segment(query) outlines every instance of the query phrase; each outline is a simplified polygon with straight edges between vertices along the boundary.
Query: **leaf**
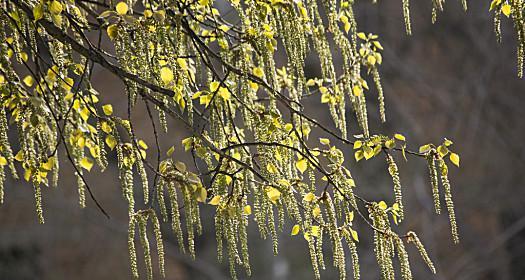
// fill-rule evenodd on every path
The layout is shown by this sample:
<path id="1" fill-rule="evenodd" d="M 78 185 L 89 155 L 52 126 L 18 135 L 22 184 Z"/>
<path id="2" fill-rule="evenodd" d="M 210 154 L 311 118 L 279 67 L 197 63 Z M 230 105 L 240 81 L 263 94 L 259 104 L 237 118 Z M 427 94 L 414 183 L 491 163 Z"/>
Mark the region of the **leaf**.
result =
<path id="1" fill-rule="evenodd" d="M 43 18 L 44 12 L 44 8 L 42 4 L 40 3 L 36 5 L 33 10 L 33 16 L 35 21 L 37 21 Z"/>
<path id="2" fill-rule="evenodd" d="M 357 140 L 359 141 L 355 141 L 353 145 L 353 149 L 357 149 L 361 148 L 363 143 L 361 142 L 363 141 Z"/>
<path id="3" fill-rule="evenodd" d="M 390 139 L 386 141 L 385 142 L 385 147 L 389 148 L 387 149 L 391 149 L 395 148 L 395 141 L 394 139 Z"/>
<path id="4" fill-rule="evenodd" d="M 359 242 L 359 239 L 357 231 L 354 230 L 350 228 L 350 232 L 353 239 L 357 242 Z"/>
<path id="5" fill-rule="evenodd" d="M 207 192 L 206 188 L 202 187 L 198 188 L 198 191 L 196 200 L 199 202 L 204 203 L 206 200 L 207 196 Z"/>
<path id="6" fill-rule="evenodd" d="M 271 174 L 274 174 L 278 172 L 277 168 L 272 163 L 268 163 L 266 167 L 267 171 Z"/>
<path id="7" fill-rule="evenodd" d="M 208 204 L 216 206 L 217 205 L 218 205 L 222 197 L 219 195 L 217 195 L 213 197 L 208 203 Z"/>
<path id="8" fill-rule="evenodd" d="M 113 40 L 117 37 L 118 31 L 118 26 L 116 24 L 112 24 L 108 26 L 106 30 L 109 38 L 112 40 Z"/>
<path id="9" fill-rule="evenodd" d="M 32 76 L 28 75 L 23 79 L 24 84 L 29 87 L 30 87 L 34 84 L 34 80 Z"/>
<path id="10" fill-rule="evenodd" d="M 116 146 L 117 145 L 117 141 L 113 135 L 107 135 L 105 139 L 105 142 L 110 149 L 113 150 Z"/>
<path id="11" fill-rule="evenodd" d="M 281 195 L 281 192 L 275 188 L 271 187 L 270 187 L 267 192 L 267 196 L 268 196 L 272 203 L 276 204 L 279 199 Z"/>
<path id="12" fill-rule="evenodd" d="M 127 14 L 128 10 L 129 10 L 128 5 L 124 2 L 119 2 L 116 6 L 115 8 L 117 12 L 117 14 L 122 16 Z"/>
<path id="13" fill-rule="evenodd" d="M 459 155 L 455 153 L 451 153 L 449 157 L 450 161 L 458 167 L 459 167 L 460 163 L 460 159 Z"/>
<path id="14" fill-rule="evenodd" d="M 293 236 L 297 235 L 300 231 L 300 226 L 296 224 L 297 225 L 294 225 L 292 229 L 291 234 Z"/>
<path id="15" fill-rule="evenodd" d="M 406 139 L 404 135 L 400 134 L 395 134 L 394 137 L 399 140 L 402 141 L 406 141 Z"/>
<path id="16" fill-rule="evenodd" d="M 425 144 L 427 145 L 423 145 L 419 147 L 419 153 L 426 153 L 431 150 L 431 145 L 429 144 Z"/>
<path id="17" fill-rule="evenodd" d="M 354 156 L 356 160 L 356 162 L 359 162 L 362 158 L 363 160 L 364 155 L 363 150 L 359 150 L 355 152 Z"/>
<path id="18" fill-rule="evenodd" d="M 187 63 L 185 59 L 181 58 L 177 58 L 177 60 L 176 60 L 178 65 L 179 65 L 182 70 L 187 71 L 188 69 Z"/>
<path id="19" fill-rule="evenodd" d="M 148 149 L 148 145 L 142 140 L 140 140 L 139 139 L 138 144 L 142 149 L 146 150 Z"/>
<path id="20" fill-rule="evenodd" d="M 511 5 L 507 4 L 504 4 L 503 6 L 502 4 L 501 11 L 505 16 L 509 17 L 511 13 Z"/>
<path id="21" fill-rule="evenodd" d="M 310 192 L 306 194 L 303 199 L 305 200 L 303 201 L 311 202 L 315 199 L 315 195 L 311 192 Z"/>
<path id="22" fill-rule="evenodd" d="M 368 64 L 373 65 L 371 66 L 375 65 L 375 64 L 377 60 L 375 56 L 371 55 L 370 54 L 367 58 L 367 60 Z"/>
<path id="23" fill-rule="evenodd" d="M 361 39 L 364 40 L 367 40 L 367 36 L 364 34 L 366 33 L 360 32 L 358 34 L 357 32 L 357 36 Z"/>
<path id="24" fill-rule="evenodd" d="M 249 215 L 253 214 L 252 213 L 252 210 L 250 205 L 246 205 L 243 210 L 244 214 Z"/>
<path id="25" fill-rule="evenodd" d="M 173 73 L 171 69 L 167 67 L 162 67 L 160 71 L 161 80 L 166 84 L 168 84 L 173 81 L 174 77 Z"/>
<path id="26" fill-rule="evenodd" d="M 314 217 L 318 217 L 321 213 L 321 210 L 319 206 L 317 206 L 313 209 L 312 213 Z"/>
<path id="27" fill-rule="evenodd" d="M 20 161 L 20 162 L 24 160 L 24 157 L 23 152 L 21 149 L 15 156 L 15 160 Z"/>
<path id="28" fill-rule="evenodd" d="M 58 1 L 55 0 L 51 2 L 48 7 L 49 11 L 53 14 L 56 15 L 60 14 L 63 10 L 63 5 Z"/>
<path id="29" fill-rule="evenodd" d="M 361 87 L 357 85 L 354 85 L 352 89 L 352 94 L 353 92 L 354 96 L 359 96 L 361 95 L 363 91 Z"/>
<path id="30" fill-rule="evenodd" d="M 254 67 L 252 71 L 254 76 L 261 78 L 263 77 L 264 73 L 262 69 L 263 68 L 258 67 Z"/>
<path id="31" fill-rule="evenodd" d="M 107 104 L 103 106 L 102 107 L 103 111 L 105 115 L 109 116 L 112 115 L 113 111 L 113 108 L 111 104 Z"/>
<path id="32" fill-rule="evenodd" d="M 166 153 L 169 158 L 172 154 L 173 154 L 175 150 L 175 146 L 171 146 L 168 150 L 167 153 Z"/>
<path id="33" fill-rule="evenodd" d="M 441 157 L 443 158 L 444 157 L 449 153 L 449 149 L 444 145 L 440 145 L 437 149 L 438 152 L 440 156 Z"/>
<path id="34" fill-rule="evenodd" d="M 87 157 L 85 157 L 81 159 L 79 164 L 80 164 L 81 167 L 89 171 L 91 170 L 94 164 L 93 160 Z"/>
<path id="35" fill-rule="evenodd" d="M 209 86 L 210 92 L 214 92 L 217 91 L 218 87 L 219 88 L 220 83 L 218 81 L 214 81 L 210 83 L 210 88 Z"/>
<path id="36" fill-rule="evenodd" d="M 493 0 L 490 5 L 489 11 L 493 10 L 497 5 L 501 4 L 501 1 L 503 0 Z"/>
<path id="37" fill-rule="evenodd" d="M 326 138 L 320 138 L 319 140 L 321 144 L 325 145 L 329 145 L 330 144 L 330 140 Z"/>
<path id="38" fill-rule="evenodd" d="M 307 160 L 304 158 L 301 159 L 296 162 L 296 167 L 302 174 L 307 169 L 308 165 Z"/>
<path id="39" fill-rule="evenodd" d="M 330 94 L 328 93 L 324 93 L 326 94 L 322 94 L 321 97 L 321 103 L 326 103 L 330 102 Z"/>
<path id="40" fill-rule="evenodd" d="M 386 210 L 388 207 L 386 203 L 384 202 L 386 201 L 380 201 L 378 204 L 379 208 L 383 210 Z"/>
<path id="41" fill-rule="evenodd" d="M 6 163 L 8 163 L 6 158 L 2 156 L 0 156 L 0 166 L 4 166 L 8 164 Z"/>

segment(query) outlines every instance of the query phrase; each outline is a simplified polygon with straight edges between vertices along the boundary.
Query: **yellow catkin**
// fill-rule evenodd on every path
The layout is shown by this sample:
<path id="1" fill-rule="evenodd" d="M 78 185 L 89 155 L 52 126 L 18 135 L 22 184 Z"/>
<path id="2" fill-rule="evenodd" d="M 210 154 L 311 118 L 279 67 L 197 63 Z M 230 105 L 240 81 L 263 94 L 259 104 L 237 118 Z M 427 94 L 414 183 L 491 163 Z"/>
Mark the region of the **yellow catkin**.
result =
<path id="1" fill-rule="evenodd" d="M 438 159 L 440 170 L 441 175 L 441 179 L 444 189 L 446 207 L 449 214 L 449 219 L 451 228 L 452 238 L 455 243 L 459 243 L 459 237 L 455 214 L 454 205 L 452 198 L 451 186 L 448 177 L 448 167 L 443 159 Z"/>
<path id="2" fill-rule="evenodd" d="M 419 239 L 416 233 L 412 231 L 411 231 L 407 233 L 409 243 L 414 243 L 414 244 L 418 250 L 423 260 L 427 265 L 431 271 L 431 272 L 435 274 L 436 273 L 436 269 L 427 252 L 423 245 Z"/>

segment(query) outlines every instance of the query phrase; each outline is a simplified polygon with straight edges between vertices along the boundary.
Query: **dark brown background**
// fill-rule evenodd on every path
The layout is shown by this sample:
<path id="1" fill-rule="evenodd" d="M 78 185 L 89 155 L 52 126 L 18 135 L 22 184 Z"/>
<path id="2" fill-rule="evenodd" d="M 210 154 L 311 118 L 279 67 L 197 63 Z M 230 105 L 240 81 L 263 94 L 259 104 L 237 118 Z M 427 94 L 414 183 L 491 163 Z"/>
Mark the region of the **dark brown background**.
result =
<path id="1" fill-rule="evenodd" d="M 470 1 L 469 12 L 463 13 L 458 0 L 449 0 L 435 25 L 430 23 L 431 1 L 412 1 L 413 37 L 405 36 L 400 1 L 381 1 L 377 6 L 364 1 L 358 5 L 358 20 L 361 30 L 378 34 L 385 49 L 381 72 L 385 90 L 388 124 L 379 125 L 374 90 L 369 107 L 372 131 L 388 134 L 399 132 L 406 136 L 412 149 L 429 142 L 438 143 L 446 136 L 455 142 L 454 148 L 461 156 L 461 169 L 450 168 L 461 239 L 460 245 L 452 245 L 446 213 L 437 217 L 433 212 L 429 181 L 425 163 L 421 160 L 412 158 L 406 163 L 398 156 L 408 215 L 400 231 L 415 229 L 426 245 L 439 273 L 432 277 L 413 248 L 409 251 L 415 279 L 523 279 L 525 275 L 525 236 L 524 183 L 525 153 L 522 145 L 525 134 L 523 84 L 516 74 L 515 36 L 509 21 L 503 20 L 503 44 L 497 44 L 492 29 L 492 19 L 488 11 L 489 1 Z M 0 279 L 130 279 L 130 274 L 126 240 L 127 223 L 126 212 L 115 170 L 111 169 L 102 174 L 94 172 L 87 177 L 96 195 L 113 218 L 106 220 L 88 198 L 88 209 L 80 210 L 77 204 L 76 185 L 71 168 L 64 164 L 61 171 L 62 179 L 59 189 L 45 189 L 44 194 L 46 225 L 39 225 L 35 216 L 32 187 L 27 184 L 9 181 L 6 186 L 6 203 L 0 207 Z M 254 279 L 313 279 L 304 239 L 290 236 L 287 228 L 281 239 L 280 253 L 276 258 L 272 255 L 270 242 L 261 240 L 253 227 L 250 244 Z M 197 260 L 193 261 L 179 253 L 168 226 L 163 226 L 166 233 L 167 279 L 224 279 L 229 277 L 227 265 L 217 264 L 211 210 L 204 206 L 203 217 L 206 233 L 197 239 Z M 391 199 L 391 183 L 384 162 L 379 159 L 357 165 L 350 155 L 346 161 L 356 177 L 361 195 L 374 199 Z M 93 83 L 105 102 L 112 102 L 120 114 L 126 106 L 120 82 L 105 71 L 96 68 Z M 378 271 L 372 251 L 369 228 L 358 223 L 361 239 L 360 248 L 362 279 L 379 279 Z M 186 158 L 180 148 L 180 139 L 185 135 L 182 128 L 171 121 L 169 135 L 162 137 L 164 148 L 177 144 L 177 157 Z M 149 143 L 153 143 L 149 122 L 140 106 L 134 111 L 134 119 L 143 138 Z M 326 125 L 332 123 L 326 110 L 313 110 L 313 114 Z M 318 60 L 312 57 L 307 64 L 309 76 L 319 72 Z M 325 279 L 337 279 L 337 273 L 330 266 L 322 274 Z M 355 130 L 356 124 L 351 117 L 350 126 Z M 308 103 L 313 108 L 319 100 Z"/>

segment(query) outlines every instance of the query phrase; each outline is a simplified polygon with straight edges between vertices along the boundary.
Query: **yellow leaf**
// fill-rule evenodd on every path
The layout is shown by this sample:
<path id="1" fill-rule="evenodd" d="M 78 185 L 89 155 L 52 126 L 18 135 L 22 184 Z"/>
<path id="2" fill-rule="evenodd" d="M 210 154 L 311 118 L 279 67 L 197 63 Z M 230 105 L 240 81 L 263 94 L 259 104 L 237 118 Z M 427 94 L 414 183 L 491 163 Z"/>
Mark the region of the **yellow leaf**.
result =
<path id="1" fill-rule="evenodd" d="M 402 134 L 395 134 L 394 137 L 399 140 L 402 141 L 406 141 L 405 135 L 404 137 Z"/>
<path id="2" fill-rule="evenodd" d="M 213 197 L 208 203 L 208 204 L 216 206 L 217 205 L 218 205 L 222 197 L 219 195 L 217 195 Z"/>
<path id="3" fill-rule="evenodd" d="M 361 142 L 363 141 L 358 141 L 360 140 L 356 141 L 355 140 L 353 147 L 353 149 L 357 149 L 361 148 L 363 143 Z"/>
<path id="4" fill-rule="evenodd" d="M 142 140 L 140 140 L 139 139 L 138 144 L 142 149 L 146 150 L 148 149 L 148 145 Z"/>
<path id="5" fill-rule="evenodd" d="M 427 152 L 431 149 L 431 145 L 429 144 L 425 144 L 427 145 L 423 145 L 419 147 L 419 153 L 425 153 Z"/>
<path id="6" fill-rule="evenodd" d="M 268 163 L 267 166 L 267 171 L 272 174 L 277 173 L 278 171 L 276 167 L 271 163 Z"/>
<path id="7" fill-rule="evenodd" d="M 171 146 L 168 150 L 166 154 L 167 154 L 168 158 L 169 157 L 174 153 L 175 150 L 175 147 L 173 146 Z"/>
<path id="8" fill-rule="evenodd" d="M 298 225 L 294 225 L 292 229 L 291 234 L 293 236 L 297 235 L 300 231 L 300 226 Z"/>
<path id="9" fill-rule="evenodd" d="M 34 80 L 32 76 L 29 75 L 27 76 L 23 79 L 24 84 L 29 87 L 30 87 L 34 84 Z"/>
<path id="10" fill-rule="evenodd" d="M 392 206 L 392 209 L 398 211 L 400 210 L 399 205 L 398 203 L 394 203 Z"/>
<path id="11" fill-rule="evenodd" d="M 271 186 L 267 192 L 267 195 L 271 201 L 271 202 L 275 204 L 279 199 L 281 195 L 281 192 L 275 188 L 272 187 Z"/>
<path id="12" fill-rule="evenodd" d="M 359 242 L 358 234 L 357 231 L 354 230 L 350 228 L 350 230 L 352 237 L 355 241 Z"/>
<path id="13" fill-rule="evenodd" d="M 177 62 L 181 69 L 185 71 L 189 69 L 188 68 L 186 60 L 182 58 L 177 58 Z"/>
<path id="14" fill-rule="evenodd" d="M 106 122 L 105 121 L 101 122 L 101 130 L 106 133 L 110 133 L 112 131 L 112 127 Z"/>
<path id="15" fill-rule="evenodd" d="M 63 5 L 58 1 L 55 0 L 51 2 L 48 7 L 50 12 L 53 14 L 57 15 L 61 13 L 63 9 Z"/>
<path id="16" fill-rule="evenodd" d="M 296 162 L 296 167 L 302 174 L 307 169 L 308 165 L 307 160 L 304 158 L 301 159 Z"/>
<path id="17" fill-rule="evenodd" d="M 319 140 L 321 144 L 325 145 L 329 145 L 330 144 L 330 140 L 326 138 L 320 138 Z"/>
<path id="18" fill-rule="evenodd" d="M 93 160 L 87 157 L 85 157 L 81 159 L 80 164 L 81 167 L 89 171 L 91 170 L 94 164 Z"/>
<path id="19" fill-rule="evenodd" d="M 21 149 L 15 156 L 15 160 L 20 161 L 20 162 L 24 160 L 24 157 L 23 152 Z"/>
<path id="20" fill-rule="evenodd" d="M 508 4 L 504 4 L 503 6 L 502 4 L 501 11 L 505 16 L 509 17 L 511 13 L 511 6 Z"/>
<path id="21" fill-rule="evenodd" d="M 348 220 L 351 221 L 353 221 L 354 217 L 354 213 L 355 212 L 351 211 L 348 216 Z"/>
<path id="22" fill-rule="evenodd" d="M 112 115 L 113 111 L 113 108 L 111 104 L 107 104 L 103 106 L 102 107 L 103 111 L 105 115 L 109 116 Z"/>
<path id="23" fill-rule="evenodd" d="M 372 55 L 369 55 L 367 58 L 367 60 L 368 64 L 373 65 L 375 65 L 376 61 L 376 57 Z"/>
<path id="24" fill-rule="evenodd" d="M 117 12 L 117 14 L 122 15 L 120 16 L 127 14 L 128 10 L 129 9 L 127 4 L 123 2 L 119 2 L 116 6 L 115 8 Z"/>
<path id="25" fill-rule="evenodd" d="M 113 150 L 117 144 L 117 141 L 114 136 L 110 135 L 107 135 L 106 140 L 105 138 L 105 142 L 110 149 Z"/>
<path id="26" fill-rule="evenodd" d="M 47 162 L 43 163 L 42 166 L 45 170 L 49 171 L 53 169 L 55 163 L 55 159 L 54 157 L 50 157 Z"/>
<path id="27" fill-rule="evenodd" d="M 214 92 L 217 91 L 218 87 L 219 89 L 220 83 L 218 81 L 214 81 L 210 83 L 210 92 Z"/>
<path id="28" fill-rule="evenodd" d="M 379 208 L 383 210 L 385 210 L 389 207 L 387 205 L 384 201 L 380 201 L 378 204 Z"/>
<path id="29" fill-rule="evenodd" d="M 8 164 L 6 163 L 8 163 L 6 158 L 2 156 L 0 156 L 0 166 L 4 166 Z"/>
<path id="30" fill-rule="evenodd" d="M 33 10 L 33 12 L 34 20 L 37 21 L 43 18 L 44 12 L 44 8 L 42 4 L 37 4 Z"/>
<path id="31" fill-rule="evenodd" d="M 202 187 L 198 188 L 198 191 L 196 201 L 204 203 L 206 201 L 207 195 L 207 191 L 204 187 L 200 186 Z"/>
<path id="32" fill-rule="evenodd" d="M 449 157 L 452 163 L 456 165 L 458 168 L 460 164 L 460 159 L 459 155 L 455 153 L 451 153 Z"/>
<path id="33" fill-rule="evenodd" d="M 315 198 L 315 195 L 311 192 L 310 192 L 306 194 L 303 199 L 308 202 L 312 202 Z"/>
<path id="34" fill-rule="evenodd" d="M 367 36 L 364 34 L 366 33 L 360 32 L 358 33 L 357 34 L 357 35 L 360 39 L 365 40 L 367 39 Z"/>
<path id="35" fill-rule="evenodd" d="M 112 40 L 114 40 L 116 37 L 118 33 L 118 26 L 116 24 L 112 24 L 108 26 L 106 30 L 109 38 Z"/>
<path id="36" fill-rule="evenodd" d="M 231 94 L 227 88 L 223 88 L 221 87 L 218 92 L 219 95 L 226 101 L 230 99 L 231 95 Z"/>
<path id="37" fill-rule="evenodd" d="M 253 75 L 258 76 L 256 77 L 262 78 L 264 74 L 263 70 L 261 70 L 263 69 L 259 67 L 255 67 L 254 69 L 253 67 L 252 73 L 253 71 Z"/>
<path id="38" fill-rule="evenodd" d="M 252 211 L 251 207 L 250 205 L 246 205 L 244 208 L 243 212 L 245 213 L 243 214 L 250 215 L 251 215 Z"/>
<path id="39" fill-rule="evenodd" d="M 313 209 L 312 213 L 314 217 L 318 217 L 321 213 L 321 210 L 319 206 L 317 206 Z"/>
<path id="40" fill-rule="evenodd" d="M 362 88 L 360 86 L 356 85 L 354 87 L 353 85 L 352 92 L 355 96 L 360 96 L 362 93 Z"/>
<path id="41" fill-rule="evenodd" d="M 330 94 L 328 93 L 324 93 L 326 94 L 322 94 L 321 97 L 321 103 L 326 103 L 330 102 Z"/>
<path id="42" fill-rule="evenodd" d="M 310 87 L 315 85 L 316 83 L 317 82 L 313 79 L 309 79 L 306 84 L 306 86 Z"/>
<path id="43" fill-rule="evenodd" d="M 364 156 L 364 154 L 362 150 L 359 150 L 355 152 L 354 156 L 357 162 L 361 160 Z"/>
<path id="44" fill-rule="evenodd" d="M 386 141 L 385 142 L 385 147 L 388 147 L 386 148 L 391 149 L 395 147 L 395 140 L 391 139 L 390 139 Z"/>
<path id="45" fill-rule="evenodd" d="M 167 67 L 162 67 L 160 71 L 161 80 L 166 84 L 168 84 L 173 81 L 174 77 L 173 73 L 171 69 Z"/>

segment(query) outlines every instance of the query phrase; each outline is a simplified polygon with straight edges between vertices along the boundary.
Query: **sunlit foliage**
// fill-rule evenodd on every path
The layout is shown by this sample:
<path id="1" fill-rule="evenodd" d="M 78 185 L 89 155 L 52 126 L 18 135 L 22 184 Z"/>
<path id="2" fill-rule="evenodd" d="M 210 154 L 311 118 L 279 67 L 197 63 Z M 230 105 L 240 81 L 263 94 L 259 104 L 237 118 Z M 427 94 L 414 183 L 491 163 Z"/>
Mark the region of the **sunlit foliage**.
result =
<path id="1" fill-rule="evenodd" d="M 148 233 L 154 237 L 160 272 L 164 276 L 164 253 L 160 221 L 169 223 L 182 251 L 194 257 L 197 253 L 194 237 L 202 233 L 200 208 L 213 208 L 218 258 L 229 262 L 232 277 L 236 278 L 239 267 L 251 274 L 248 244 L 248 225 L 254 221 L 262 238 L 272 239 L 274 254 L 278 253 L 278 232 L 290 232 L 291 238 L 304 238 L 305 250 L 309 252 L 315 277 L 319 279 L 326 264 L 323 242 L 331 246 L 332 262 L 344 279 L 351 270 L 353 279 L 360 279 L 358 243 L 362 225 L 373 229 L 374 250 L 383 279 L 395 279 L 395 261 L 400 263 L 400 274 L 403 279 L 412 279 L 406 244 L 414 244 L 431 271 L 435 269 L 416 233 L 399 234 L 397 225 L 411 216 L 404 210 L 402 182 L 396 160 L 418 159 L 428 166 L 435 209 L 440 214 L 442 191 L 455 243 L 459 241 L 448 169 L 449 162 L 459 167 L 459 155 L 451 151 L 452 142 L 446 138 L 441 145 L 427 144 L 414 151 L 408 150 L 408 140 L 402 134 L 384 135 L 370 132 L 368 121 L 369 99 L 376 98 L 381 122 L 387 121 L 380 75 L 383 48 L 379 36 L 359 28 L 354 13 L 354 1 L 276 0 L 214 1 L 164 0 L 126 1 L 96 0 L 0 0 L 0 105 L 0 204 L 4 198 L 4 184 L 7 174 L 27 181 L 33 186 L 38 222 L 45 222 L 45 194 L 48 186 L 58 186 L 59 166 L 70 163 L 77 179 L 79 206 L 86 207 L 86 192 L 103 213 L 108 215 L 99 203 L 85 176 L 86 172 L 102 172 L 116 160 L 123 197 L 128 206 L 129 222 L 128 242 L 132 276 L 139 279 L 136 244 L 143 248 L 147 279 L 153 278 L 152 256 Z M 357 183 L 350 170 L 357 162 L 384 157 L 394 187 L 389 203 L 359 196 Z M 522 0 L 494 0 L 490 5 L 499 39 L 501 14 L 512 19 L 518 36 L 518 72 L 521 77 L 525 36 Z M 94 64 L 121 78 L 128 109 L 119 113 L 91 81 Z M 147 143 L 136 135 L 131 117 L 138 102 L 145 103 L 143 115 L 151 120 L 155 143 Z M 182 124 L 190 136 L 170 147 L 160 147 L 159 140 L 174 123 Z M 314 119 L 304 105 L 305 101 L 319 103 L 333 119 L 336 131 Z M 321 76 L 305 77 L 305 57 L 314 53 L 320 61 Z M 401 4 L 408 35 L 412 30 L 409 1 L 403 0 Z M 432 22 L 443 8 L 444 0 L 433 0 Z M 178 159 L 183 152 L 194 158 L 185 164 Z M 112 48 L 102 48 L 104 41 L 111 42 Z M 350 125 L 359 134 L 349 136 Z M 347 159 L 344 150 L 352 154 Z"/>

